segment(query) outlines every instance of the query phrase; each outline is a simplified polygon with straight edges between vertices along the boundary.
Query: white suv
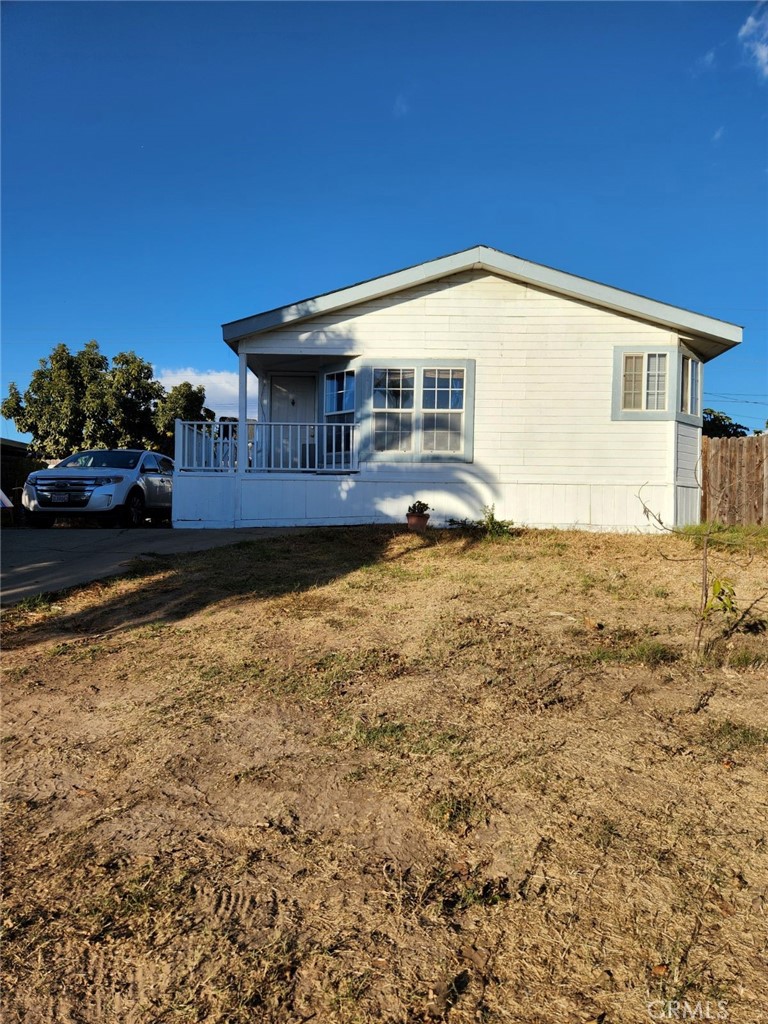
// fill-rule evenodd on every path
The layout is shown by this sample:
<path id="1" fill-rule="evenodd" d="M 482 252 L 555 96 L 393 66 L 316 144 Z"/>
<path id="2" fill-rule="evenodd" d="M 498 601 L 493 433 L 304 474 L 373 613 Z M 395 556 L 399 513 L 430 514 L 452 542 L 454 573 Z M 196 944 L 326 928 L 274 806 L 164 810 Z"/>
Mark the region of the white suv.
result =
<path id="1" fill-rule="evenodd" d="M 58 517 L 92 516 L 105 525 L 141 526 L 148 516 L 155 520 L 170 519 L 174 462 L 159 453 L 139 450 L 116 449 L 80 452 L 68 457 L 51 469 L 34 471 L 28 478 L 24 486 L 22 498 L 26 522 L 32 527 L 50 527 Z"/>

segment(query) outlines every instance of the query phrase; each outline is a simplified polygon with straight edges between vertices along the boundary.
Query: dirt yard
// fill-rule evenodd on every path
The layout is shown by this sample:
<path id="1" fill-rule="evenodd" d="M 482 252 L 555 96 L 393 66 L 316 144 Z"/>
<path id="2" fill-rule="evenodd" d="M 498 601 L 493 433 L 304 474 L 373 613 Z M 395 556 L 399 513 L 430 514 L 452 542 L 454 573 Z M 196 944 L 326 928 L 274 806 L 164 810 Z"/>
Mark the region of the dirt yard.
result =
<path id="1" fill-rule="evenodd" d="M 751 608 L 729 635 L 716 639 L 736 618 L 713 610 L 706 620 L 700 659 L 692 660 L 701 557 L 690 539 L 532 531 L 495 542 L 457 531 L 431 531 L 424 539 L 390 527 L 326 530 L 143 563 L 129 579 L 92 585 L 51 600 L 29 600 L 4 615 L 4 751 L 5 770 L 4 1018 L 7 1022 L 273 1024 L 395 1024 L 446 1020 L 453 1024 L 619 1024 L 694 1017 L 749 1024 L 768 1021 L 768 743 L 766 601 Z M 756 555 L 716 553 L 712 573 L 731 580 L 740 612 L 768 589 L 765 545 Z"/>

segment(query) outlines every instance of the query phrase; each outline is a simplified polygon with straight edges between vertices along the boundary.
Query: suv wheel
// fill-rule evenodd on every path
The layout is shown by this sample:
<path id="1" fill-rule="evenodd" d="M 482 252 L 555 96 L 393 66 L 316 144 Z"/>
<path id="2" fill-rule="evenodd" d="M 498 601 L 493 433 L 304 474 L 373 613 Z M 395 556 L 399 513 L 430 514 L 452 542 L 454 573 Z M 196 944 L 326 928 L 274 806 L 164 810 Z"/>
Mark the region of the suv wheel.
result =
<path id="1" fill-rule="evenodd" d="M 122 522 L 125 527 L 130 528 L 134 528 L 141 527 L 144 523 L 146 515 L 144 498 L 140 491 L 135 490 L 130 493 L 122 510 Z"/>

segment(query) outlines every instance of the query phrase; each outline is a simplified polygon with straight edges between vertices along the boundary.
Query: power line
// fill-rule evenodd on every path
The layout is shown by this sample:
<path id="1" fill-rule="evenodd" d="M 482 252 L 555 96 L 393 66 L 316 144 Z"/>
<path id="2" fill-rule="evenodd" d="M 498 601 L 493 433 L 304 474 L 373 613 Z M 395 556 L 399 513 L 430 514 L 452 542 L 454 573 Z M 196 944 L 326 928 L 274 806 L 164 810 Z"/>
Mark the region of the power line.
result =
<path id="1" fill-rule="evenodd" d="M 728 402 L 732 404 L 743 404 L 763 406 L 768 407 L 768 401 L 759 401 L 740 399 L 734 399 L 727 395 L 720 394 L 709 392 L 705 392 L 705 397 L 713 398 Z"/>

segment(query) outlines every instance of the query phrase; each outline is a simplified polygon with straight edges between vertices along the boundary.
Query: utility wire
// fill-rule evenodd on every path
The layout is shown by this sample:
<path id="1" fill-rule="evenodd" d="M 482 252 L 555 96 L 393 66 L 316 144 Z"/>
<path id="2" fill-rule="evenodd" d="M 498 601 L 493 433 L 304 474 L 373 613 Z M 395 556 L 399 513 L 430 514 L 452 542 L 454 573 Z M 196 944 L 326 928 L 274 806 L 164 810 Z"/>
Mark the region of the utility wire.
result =
<path id="1" fill-rule="evenodd" d="M 768 406 L 768 401 L 760 401 L 737 399 L 733 399 L 726 395 L 718 394 L 709 392 L 705 392 L 705 397 L 713 398 L 725 401 L 727 401 L 732 404 L 745 404 L 763 406 Z"/>

